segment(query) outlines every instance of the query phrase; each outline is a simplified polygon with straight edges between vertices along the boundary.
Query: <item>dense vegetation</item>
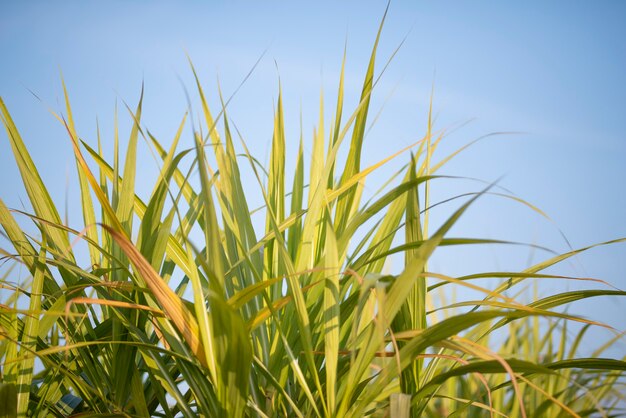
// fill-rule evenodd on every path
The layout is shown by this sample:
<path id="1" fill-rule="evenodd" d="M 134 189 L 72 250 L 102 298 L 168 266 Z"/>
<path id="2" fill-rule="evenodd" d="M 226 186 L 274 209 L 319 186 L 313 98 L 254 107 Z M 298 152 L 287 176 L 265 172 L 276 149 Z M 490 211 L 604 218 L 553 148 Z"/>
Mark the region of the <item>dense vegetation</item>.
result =
<path id="1" fill-rule="evenodd" d="M 343 68 L 331 122 L 324 120 L 324 103 L 307 158 L 301 138 L 294 173 L 285 170 L 287 156 L 282 97 L 278 94 L 269 164 L 261 166 L 230 124 L 224 99 L 218 114 L 212 113 L 199 80 L 197 86 L 204 122 L 193 126 L 193 147 L 180 150 L 186 117 L 168 147 L 141 125 L 142 99 L 130 114 L 133 124 L 122 165 L 116 140 L 114 161 L 106 161 L 99 135 L 96 147 L 76 131 L 67 90 L 65 111 L 57 117 L 66 130 L 75 155 L 85 229 L 73 230 L 64 223 L 3 101 L 0 105 L 1 118 L 33 211 L 10 209 L 0 200 L 0 223 L 3 233 L 0 321 L 0 416 L 181 416 L 234 417 L 483 416 L 616 416 L 623 401 L 625 359 L 603 358 L 603 352 L 621 337 L 605 342 L 591 358 L 579 358 L 577 352 L 587 330 L 604 325 L 564 312 L 562 307 L 583 298 L 625 295 L 607 285 L 603 290 L 569 291 L 521 303 L 516 297 L 529 280 L 570 280 L 544 271 L 586 249 L 554 256 L 522 271 L 485 272 L 451 278 L 427 269 L 429 257 L 441 246 L 507 243 L 481 239 L 449 237 L 447 233 L 474 201 L 492 190 L 491 185 L 469 197 L 439 226 L 428 224 L 430 189 L 451 180 L 439 177 L 444 165 L 459 152 L 437 160 L 434 154 L 444 135 L 433 131 L 430 119 L 423 139 L 368 168 L 360 165 L 371 94 L 375 86 L 375 44 L 357 107 L 349 114 L 343 106 Z M 144 139 L 162 160 L 162 168 L 147 202 L 137 196 L 137 144 Z M 401 160 L 407 163 L 381 193 L 365 203 L 362 199 L 364 181 L 384 164 Z M 474 300 L 432 297 L 455 287 L 471 289 L 483 296 Z M 389 257 L 404 257 L 403 271 L 396 275 L 381 273 Z M 249 200 L 250 188 L 260 190 L 264 203 L 258 211 Z M 243 170 L 253 174 L 256 184 L 241 181 Z M 18 279 L 18 264 L 29 271 L 27 280 Z M 264 228 L 252 220 L 254 213 L 265 215 Z M 484 277 L 499 283 L 493 288 L 482 287 Z M 337 156 L 343 146 L 350 146 L 345 161 Z M 75 251 L 77 241 L 85 242 L 88 252 Z"/>

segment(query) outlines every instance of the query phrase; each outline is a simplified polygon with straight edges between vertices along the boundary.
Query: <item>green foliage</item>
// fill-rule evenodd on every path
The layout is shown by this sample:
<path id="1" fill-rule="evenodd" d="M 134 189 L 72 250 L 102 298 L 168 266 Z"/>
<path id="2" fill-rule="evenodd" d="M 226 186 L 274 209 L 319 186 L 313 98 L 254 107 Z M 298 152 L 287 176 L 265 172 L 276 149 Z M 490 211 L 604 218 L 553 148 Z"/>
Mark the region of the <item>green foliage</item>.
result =
<path id="1" fill-rule="evenodd" d="M 119 161 L 117 122 L 113 163 L 106 161 L 99 142 L 94 149 L 77 134 L 67 91 L 65 115 L 60 117 L 75 152 L 85 230 L 77 231 L 65 226 L 3 101 L 0 105 L 1 118 L 32 208 L 32 214 L 8 208 L 0 199 L 0 223 L 7 248 L 1 250 L 7 271 L 0 284 L 6 297 L 0 306 L 0 416 L 59 416 L 93 414 L 99 416 L 318 417 L 405 416 L 614 416 L 623 401 L 625 360 L 602 358 L 602 352 L 620 339 L 618 335 L 589 358 L 578 358 L 578 348 L 587 330 L 601 324 L 554 309 L 577 300 L 600 296 L 625 296 L 614 289 L 565 292 L 524 304 L 508 296 L 532 279 L 569 279 L 542 272 L 585 249 L 550 258 L 522 272 L 488 272 L 462 277 L 447 277 L 428 270 L 429 257 L 441 246 L 486 244 L 497 241 L 446 236 L 466 209 L 492 188 L 488 187 L 462 204 L 433 234 L 428 234 L 429 188 L 451 155 L 434 164 L 433 155 L 444 136 L 433 133 L 430 117 L 425 136 L 417 143 L 369 167 L 361 168 L 361 156 L 371 94 L 375 87 L 375 59 L 380 29 L 366 73 L 359 103 L 345 121 L 342 70 L 333 120 L 325 124 L 323 99 L 310 155 L 305 158 L 301 137 L 294 173 L 285 172 L 286 140 L 282 91 L 278 95 L 269 165 L 265 173 L 242 141 L 238 156 L 224 103 L 215 118 L 194 69 L 204 122 L 193 127 L 193 147 L 179 151 L 185 119 L 168 149 L 141 125 L 143 98 L 129 115 L 133 122 L 123 165 Z M 137 143 L 142 137 L 162 159 L 162 167 L 147 203 L 136 195 Z M 367 203 L 361 199 L 365 179 L 382 165 L 411 151 L 401 180 Z M 434 296 L 453 287 L 465 287 L 484 293 L 483 299 L 437 304 Z M 254 224 L 246 191 L 256 186 L 263 197 L 264 228 Z M 387 258 L 404 253 L 404 270 L 396 275 L 381 274 Z M 31 276 L 27 283 L 16 283 L 11 266 L 21 264 Z M 78 237 L 87 243 L 88 253 L 79 257 L 71 243 Z M 484 289 L 475 282 L 485 277 L 500 281 L 496 289 Z M 337 158 L 346 137 L 351 137 L 346 162 Z M 17 219 L 33 222 L 39 235 L 29 235 Z M 242 171 L 252 172 L 258 184 L 242 183 Z"/>

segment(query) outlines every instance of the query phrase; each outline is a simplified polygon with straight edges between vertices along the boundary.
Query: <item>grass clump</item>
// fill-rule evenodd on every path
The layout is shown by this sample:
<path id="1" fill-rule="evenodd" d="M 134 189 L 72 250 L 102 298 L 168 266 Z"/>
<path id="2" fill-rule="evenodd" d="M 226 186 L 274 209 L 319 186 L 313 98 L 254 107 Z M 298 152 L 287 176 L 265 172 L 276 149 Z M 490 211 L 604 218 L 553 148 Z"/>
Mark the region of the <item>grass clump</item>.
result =
<path id="1" fill-rule="evenodd" d="M 441 246 L 496 243 L 492 240 L 449 237 L 447 233 L 474 201 L 490 191 L 489 186 L 460 205 L 448 219 L 428 233 L 429 189 L 437 184 L 442 166 L 456 154 L 435 161 L 434 154 L 444 135 L 433 132 L 430 117 L 426 134 L 415 145 L 367 168 L 360 165 L 370 98 L 375 85 L 376 39 L 357 107 L 349 114 L 344 111 L 342 70 L 333 120 L 327 125 L 322 108 L 308 159 L 301 140 L 293 173 L 288 173 L 282 97 L 279 92 L 268 167 L 260 167 L 242 140 L 238 150 L 224 100 L 218 114 L 212 113 L 199 80 L 196 85 L 204 119 L 201 126 L 193 126 L 193 145 L 180 151 L 185 118 L 168 148 L 141 125 L 142 98 L 130 116 L 133 122 L 123 164 L 118 159 L 117 142 L 113 162 L 106 161 L 101 144 L 91 146 L 77 133 L 67 92 L 64 114 L 56 116 L 65 128 L 75 155 L 85 229 L 76 231 L 64 224 L 4 103 L 0 101 L 1 118 L 33 211 L 11 210 L 0 200 L 5 272 L 1 280 L 4 298 L 0 307 L 0 416 L 185 416 L 228 417 L 497 416 L 616 416 L 623 399 L 625 361 L 601 357 L 610 342 L 587 359 L 576 355 L 583 336 L 591 327 L 603 325 L 557 309 L 574 301 L 597 296 L 624 296 L 624 292 L 614 289 L 569 291 L 523 303 L 509 296 L 531 279 L 568 279 L 543 272 L 584 249 L 555 256 L 520 272 L 487 272 L 450 278 L 428 270 L 428 258 Z M 163 161 L 149 198 L 144 202 L 136 193 L 138 140 L 144 139 Z M 407 162 L 400 181 L 366 203 L 361 200 L 365 180 L 382 164 L 402 158 Z M 466 287 L 483 294 L 479 299 L 436 305 L 432 296 L 451 287 Z M 262 192 L 264 227 L 255 226 L 248 190 L 253 187 Z M 387 258 L 404 256 L 402 273 L 382 274 Z M 14 264 L 29 270 L 28 281 L 15 280 Z M 494 290 L 478 286 L 482 277 L 500 280 Z M 258 184 L 243 184 L 241 172 L 251 171 Z M 73 249 L 77 239 L 87 243 L 84 256 Z M 35 224 L 38 234 L 29 234 L 23 221 Z M 346 161 L 338 159 L 339 149 L 348 146 Z"/>

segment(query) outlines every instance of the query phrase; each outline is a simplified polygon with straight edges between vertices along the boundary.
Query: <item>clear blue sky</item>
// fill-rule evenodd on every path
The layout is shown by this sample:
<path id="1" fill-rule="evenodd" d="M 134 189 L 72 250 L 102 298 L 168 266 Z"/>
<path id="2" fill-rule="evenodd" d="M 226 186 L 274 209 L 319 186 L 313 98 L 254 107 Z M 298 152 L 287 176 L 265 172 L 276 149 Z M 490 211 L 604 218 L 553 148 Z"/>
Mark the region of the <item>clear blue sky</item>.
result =
<path id="1" fill-rule="evenodd" d="M 548 222 L 521 205 L 487 197 L 468 213 L 453 235 L 498 238 L 543 244 L 562 252 L 569 250 L 558 229 L 566 235 L 574 248 L 626 236 L 626 163 L 626 3 L 617 1 L 506 2 L 486 1 L 474 2 L 394 1 L 391 5 L 380 48 L 379 67 L 406 36 L 404 44 L 378 86 L 372 115 L 384 104 L 384 111 L 365 141 L 365 162 L 373 162 L 423 136 L 430 90 L 433 84 L 438 129 L 474 120 L 450 136 L 439 156 L 481 135 L 501 131 L 518 131 L 522 134 L 489 139 L 473 147 L 447 168 L 444 173 L 492 181 L 502 176 L 501 185 L 544 210 L 555 222 Z M 265 50 L 261 63 L 232 102 L 231 115 L 254 152 L 264 161 L 271 136 L 271 117 L 280 75 L 285 95 L 290 150 L 295 153 L 299 132 L 299 113 L 302 108 L 305 137 L 310 140 L 320 89 L 323 85 L 331 109 L 346 38 L 348 46 L 346 84 L 349 107 L 356 102 L 371 45 L 386 3 L 373 1 L 311 2 L 199 2 L 131 1 L 1 2 L 0 7 L 0 91 L 60 207 L 64 206 L 67 175 L 73 185 L 74 168 L 69 142 L 61 126 L 47 112 L 46 105 L 62 111 L 61 70 L 68 86 L 75 110 L 79 132 L 88 141 L 95 143 L 95 121 L 98 116 L 107 148 L 111 151 L 113 110 L 117 100 L 123 116 L 123 101 L 135 106 L 143 80 L 146 88 L 144 125 L 165 142 L 169 141 L 187 107 L 183 85 L 194 91 L 185 54 L 191 57 L 215 104 L 217 76 L 226 95 L 232 92 Z M 529 262 L 529 249 L 502 250 L 485 247 L 456 254 L 441 251 L 431 266 L 449 274 L 495 268 L 524 268 Z M 559 272 L 598 277 L 626 289 L 626 244 L 593 250 Z M 0 197 L 12 207 L 20 207 L 25 198 L 4 132 L 0 136 Z M 601 317 L 619 327 L 617 317 L 626 315 L 625 303 L 615 300 L 576 304 L 574 311 Z M 450 181 L 435 189 L 435 198 L 481 189 L 481 183 Z M 68 194 L 71 224 L 79 226 L 80 216 L 73 203 L 77 195 L 71 186 Z M 451 203 L 435 213 L 434 220 L 441 219 L 453 208 Z M 155 163 L 144 148 L 146 175 Z M 535 262 L 548 255 L 537 252 Z"/>

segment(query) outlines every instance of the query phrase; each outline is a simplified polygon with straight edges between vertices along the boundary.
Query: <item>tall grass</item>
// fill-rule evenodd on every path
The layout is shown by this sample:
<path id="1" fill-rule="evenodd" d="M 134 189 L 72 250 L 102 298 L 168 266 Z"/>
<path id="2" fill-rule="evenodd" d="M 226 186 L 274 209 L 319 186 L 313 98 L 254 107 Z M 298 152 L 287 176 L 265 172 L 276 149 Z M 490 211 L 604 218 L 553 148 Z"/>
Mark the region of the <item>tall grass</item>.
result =
<path id="1" fill-rule="evenodd" d="M 507 243 L 482 239 L 450 237 L 448 232 L 478 198 L 491 192 L 491 185 L 468 198 L 441 225 L 429 225 L 429 190 L 447 181 L 440 173 L 454 154 L 436 160 L 436 151 L 444 137 L 429 122 L 423 139 L 370 167 L 362 167 L 361 158 L 371 96 L 376 84 L 375 64 L 379 30 L 356 109 L 344 110 L 343 66 L 332 120 L 326 120 L 323 101 L 308 157 L 301 139 L 293 172 L 286 173 L 287 142 L 282 94 L 278 93 L 269 165 L 262 168 L 229 122 L 226 100 L 214 114 L 194 69 L 204 121 L 194 126 L 191 148 L 185 148 L 181 139 L 186 117 L 168 147 L 142 126 L 142 99 L 129 115 L 133 123 L 122 164 L 116 139 L 114 160 L 106 161 L 102 143 L 88 144 L 76 130 L 68 93 L 64 87 L 66 107 L 57 117 L 66 130 L 76 161 L 85 229 L 75 230 L 65 225 L 4 103 L 0 99 L 0 115 L 33 211 L 10 209 L 0 200 L 4 268 L 0 314 L 0 416 L 197 416 L 216 417 L 509 416 L 615 416 L 623 402 L 625 359 L 603 358 L 603 352 L 619 339 L 619 334 L 590 357 L 580 358 L 577 351 L 588 329 L 604 325 L 563 311 L 562 307 L 583 298 L 626 295 L 616 289 L 569 291 L 522 303 L 510 295 L 522 290 L 529 280 L 570 280 L 544 271 L 588 248 L 554 256 L 522 271 L 485 272 L 461 277 L 448 277 L 429 270 L 428 259 L 442 246 Z M 147 202 L 136 195 L 138 172 L 137 144 L 144 139 L 163 161 Z M 362 200 L 364 181 L 385 163 L 406 162 L 398 179 L 368 202 Z M 264 226 L 254 224 L 250 189 L 261 191 Z M 448 296 L 450 288 L 469 288 L 483 296 L 475 300 L 453 300 L 450 296 L 434 297 L 440 292 Z M 382 273 L 387 258 L 404 256 L 403 271 L 396 275 Z M 28 281 L 16 280 L 16 264 L 29 271 Z M 500 284 L 489 289 L 480 286 L 482 278 L 491 278 Z M 87 243 L 85 255 L 74 250 L 77 240 Z M 243 171 L 252 173 L 255 183 L 241 181 Z M 29 235 L 27 225 L 35 225 L 38 233 Z M 346 161 L 337 157 L 348 146 Z"/>

